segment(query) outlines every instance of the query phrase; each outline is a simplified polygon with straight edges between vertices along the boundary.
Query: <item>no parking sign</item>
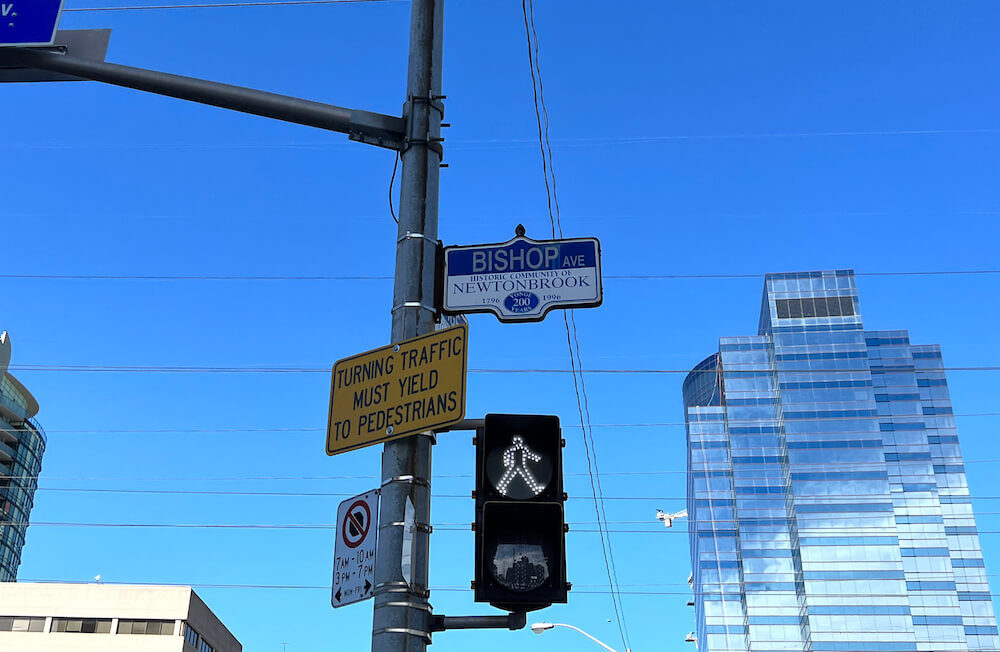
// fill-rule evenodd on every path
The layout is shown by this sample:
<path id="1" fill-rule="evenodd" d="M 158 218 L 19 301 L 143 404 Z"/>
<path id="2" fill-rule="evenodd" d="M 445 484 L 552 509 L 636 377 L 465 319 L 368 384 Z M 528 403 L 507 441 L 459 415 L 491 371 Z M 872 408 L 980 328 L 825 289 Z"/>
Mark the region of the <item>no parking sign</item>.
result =
<path id="1" fill-rule="evenodd" d="M 372 490 L 342 502 L 338 509 L 331 605 L 335 608 L 363 600 L 374 596 L 374 581 L 378 518 L 379 490 Z"/>

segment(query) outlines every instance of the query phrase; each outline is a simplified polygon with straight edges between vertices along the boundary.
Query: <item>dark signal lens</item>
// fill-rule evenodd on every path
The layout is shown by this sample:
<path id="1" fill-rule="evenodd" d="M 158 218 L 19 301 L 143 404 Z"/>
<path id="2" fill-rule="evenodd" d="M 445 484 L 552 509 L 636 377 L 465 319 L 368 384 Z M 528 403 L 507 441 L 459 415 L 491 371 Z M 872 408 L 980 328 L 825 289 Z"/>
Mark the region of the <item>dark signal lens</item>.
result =
<path id="1" fill-rule="evenodd" d="M 519 592 L 531 591 L 543 585 L 550 576 L 550 562 L 551 552 L 546 549 L 540 536 L 521 536 L 511 540 L 497 543 L 490 554 L 492 575 L 499 584 L 509 590 Z"/>

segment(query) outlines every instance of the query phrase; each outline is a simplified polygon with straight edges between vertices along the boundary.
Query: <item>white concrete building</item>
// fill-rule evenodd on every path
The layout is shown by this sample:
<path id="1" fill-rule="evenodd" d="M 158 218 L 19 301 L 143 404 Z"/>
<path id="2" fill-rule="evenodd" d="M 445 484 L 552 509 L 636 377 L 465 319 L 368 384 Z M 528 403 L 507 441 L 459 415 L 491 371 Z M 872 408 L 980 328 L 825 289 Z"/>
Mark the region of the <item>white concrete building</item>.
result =
<path id="1" fill-rule="evenodd" d="M 241 644 L 190 587 L 98 584 L 0 583 L 0 652 L 242 652 Z"/>

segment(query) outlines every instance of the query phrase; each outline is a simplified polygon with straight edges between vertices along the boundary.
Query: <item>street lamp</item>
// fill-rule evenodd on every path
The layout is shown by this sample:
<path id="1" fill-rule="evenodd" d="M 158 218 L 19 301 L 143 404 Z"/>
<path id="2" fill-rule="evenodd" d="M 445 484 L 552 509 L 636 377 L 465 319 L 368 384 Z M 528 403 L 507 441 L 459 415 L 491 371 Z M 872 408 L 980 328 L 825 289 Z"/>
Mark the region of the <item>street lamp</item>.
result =
<path id="1" fill-rule="evenodd" d="M 540 634 L 555 627 L 564 627 L 572 629 L 582 634 L 610 652 L 617 652 L 614 649 L 587 633 L 577 627 L 571 625 L 559 623 L 536 622 L 530 626 L 531 631 L 537 634 Z M 627 649 L 626 652 L 630 652 L 632 651 Z"/>

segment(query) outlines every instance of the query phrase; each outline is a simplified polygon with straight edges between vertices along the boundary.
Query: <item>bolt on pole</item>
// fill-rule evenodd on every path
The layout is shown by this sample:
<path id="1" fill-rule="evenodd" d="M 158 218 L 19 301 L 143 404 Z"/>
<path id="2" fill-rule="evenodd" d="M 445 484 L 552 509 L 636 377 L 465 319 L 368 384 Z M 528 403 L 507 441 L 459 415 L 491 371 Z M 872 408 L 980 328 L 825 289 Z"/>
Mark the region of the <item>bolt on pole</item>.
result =
<path id="1" fill-rule="evenodd" d="M 443 0 L 412 0 L 406 104 L 404 110 L 406 137 L 401 153 L 402 169 L 391 336 L 394 343 L 430 332 L 434 329 L 436 254 L 438 224 L 439 170 L 442 157 L 440 131 L 443 114 L 442 77 Z M 423 433 L 384 444 L 382 463 L 382 484 L 376 564 L 372 643 L 372 652 L 424 652 L 430 641 L 430 608 L 428 597 L 431 454 L 434 433 Z M 407 497 L 412 504 L 414 521 L 409 582 L 403 577 L 402 565 Z"/>

